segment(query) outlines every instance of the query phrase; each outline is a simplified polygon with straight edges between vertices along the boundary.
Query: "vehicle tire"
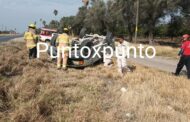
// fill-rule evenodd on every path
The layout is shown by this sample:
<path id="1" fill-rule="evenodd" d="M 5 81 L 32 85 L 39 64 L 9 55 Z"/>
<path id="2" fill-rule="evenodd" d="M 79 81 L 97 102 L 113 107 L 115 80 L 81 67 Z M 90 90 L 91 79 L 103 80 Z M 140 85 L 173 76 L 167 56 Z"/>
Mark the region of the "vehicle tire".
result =
<path id="1" fill-rule="evenodd" d="M 50 43 L 50 40 L 48 39 L 45 40 L 46 43 Z"/>

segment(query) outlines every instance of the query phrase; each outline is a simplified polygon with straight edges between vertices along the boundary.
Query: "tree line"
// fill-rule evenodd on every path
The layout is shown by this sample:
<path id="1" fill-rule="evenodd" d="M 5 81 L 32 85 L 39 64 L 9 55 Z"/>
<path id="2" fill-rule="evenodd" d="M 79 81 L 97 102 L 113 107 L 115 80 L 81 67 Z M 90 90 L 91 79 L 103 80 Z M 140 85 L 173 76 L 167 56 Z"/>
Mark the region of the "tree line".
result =
<path id="1" fill-rule="evenodd" d="M 72 28 L 73 33 L 78 35 L 83 27 L 87 30 L 88 33 L 106 34 L 109 31 L 117 35 L 125 35 L 129 37 L 129 41 L 133 41 L 135 30 L 138 30 L 138 35 L 142 37 L 147 37 L 150 43 L 152 43 L 155 37 L 171 37 L 171 38 L 180 36 L 185 33 L 190 33 L 190 29 L 189 27 L 190 23 L 189 18 L 190 20 L 190 1 L 188 0 L 129 0 L 93 0 L 89 1 L 87 0 L 82 0 L 85 1 L 85 4 L 79 8 L 78 13 L 74 16 L 64 17 L 59 21 L 53 20 L 47 25 L 44 23 L 47 27 L 53 28 L 57 28 L 62 33 L 64 27 L 68 27 Z M 139 18 L 138 28 L 136 28 L 137 10 L 137 6 L 139 9 L 139 15 L 138 20 Z M 59 11 L 54 11 L 55 16 Z M 139 7 L 138 3 L 139 1 Z"/>

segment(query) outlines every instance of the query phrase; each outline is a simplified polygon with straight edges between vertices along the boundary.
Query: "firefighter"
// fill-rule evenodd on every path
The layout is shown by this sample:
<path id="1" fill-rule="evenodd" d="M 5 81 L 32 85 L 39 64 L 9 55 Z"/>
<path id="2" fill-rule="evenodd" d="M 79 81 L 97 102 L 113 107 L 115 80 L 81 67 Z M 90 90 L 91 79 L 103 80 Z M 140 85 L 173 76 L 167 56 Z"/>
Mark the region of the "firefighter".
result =
<path id="1" fill-rule="evenodd" d="M 179 53 L 179 55 L 180 57 L 181 55 L 180 60 L 177 66 L 175 74 L 176 76 L 180 76 L 179 75 L 184 66 L 186 66 L 187 71 L 188 79 L 190 79 L 190 39 L 189 41 L 190 36 L 188 34 L 184 34 L 186 35 L 183 35 L 183 43 L 181 49 Z"/>
<path id="2" fill-rule="evenodd" d="M 63 70 L 67 70 L 67 64 L 69 53 L 69 34 L 68 36 L 69 31 L 68 28 L 64 28 L 64 33 L 58 36 L 57 41 L 56 39 L 56 43 L 58 51 L 57 67 L 57 69 L 61 69 L 61 66 Z"/>
<path id="3" fill-rule="evenodd" d="M 125 71 L 129 71 L 128 67 L 127 66 L 127 48 L 129 45 L 130 44 L 126 41 L 125 41 L 123 36 L 119 36 L 116 40 L 117 43 L 116 44 L 117 61 L 118 68 L 118 72 L 122 75 L 123 75 Z"/>
<path id="4" fill-rule="evenodd" d="M 24 39 L 26 43 L 26 45 L 29 50 L 29 59 L 32 59 L 37 58 L 37 46 L 36 48 L 37 44 L 37 40 L 36 29 L 36 25 L 35 24 L 31 24 L 28 26 L 28 30 L 29 31 L 25 32 L 24 37 Z"/>

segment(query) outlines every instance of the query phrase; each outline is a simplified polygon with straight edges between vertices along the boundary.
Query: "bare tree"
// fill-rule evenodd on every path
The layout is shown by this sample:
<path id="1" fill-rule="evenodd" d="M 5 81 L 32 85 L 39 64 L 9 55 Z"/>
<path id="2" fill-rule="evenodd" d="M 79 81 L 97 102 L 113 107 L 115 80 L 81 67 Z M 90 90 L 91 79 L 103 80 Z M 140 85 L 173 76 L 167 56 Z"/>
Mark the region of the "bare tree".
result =
<path id="1" fill-rule="evenodd" d="M 115 9 L 114 11 L 117 13 L 122 15 L 124 23 L 124 25 L 126 25 L 129 35 L 129 41 L 133 42 L 131 41 L 133 41 L 133 36 L 135 29 L 135 23 L 136 7 L 135 9 L 136 5 L 136 0 L 115 0 L 114 2 L 113 0 L 113 5 Z"/>
<path id="2" fill-rule="evenodd" d="M 88 28 L 90 28 L 90 30 L 94 33 L 104 33 L 106 30 L 105 19 L 105 15 L 106 9 L 105 4 L 103 0 L 96 0 L 92 1 L 92 6 L 88 9 L 84 22 L 85 22 L 85 26 Z"/>
<path id="3" fill-rule="evenodd" d="M 155 27 L 157 23 L 158 23 L 160 18 L 165 16 L 166 15 L 168 10 L 174 6 L 176 7 L 176 5 L 178 1 L 178 0 L 175 1 L 171 0 L 141 0 L 140 3 L 140 10 L 141 18 L 141 22 L 144 27 L 148 29 L 149 39 L 149 43 L 152 44 L 153 44 L 154 38 Z"/>

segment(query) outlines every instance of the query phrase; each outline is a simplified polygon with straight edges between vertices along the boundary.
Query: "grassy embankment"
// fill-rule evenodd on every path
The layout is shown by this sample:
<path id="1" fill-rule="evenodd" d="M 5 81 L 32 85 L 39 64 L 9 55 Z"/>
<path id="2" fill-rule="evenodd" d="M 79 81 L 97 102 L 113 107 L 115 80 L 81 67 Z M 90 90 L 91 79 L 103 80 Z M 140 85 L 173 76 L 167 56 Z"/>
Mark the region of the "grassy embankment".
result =
<path id="1" fill-rule="evenodd" d="M 75 122 L 90 121 L 95 122 L 99 121 L 106 122 L 122 122 L 120 121 L 139 122 L 187 122 L 190 118 L 190 82 L 184 77 L 174 77 L 167 73 L 153 69 L 137 65 L 137 68 L 135 72 L 126 74 L 126 76 L 122 78 L 117 73 L 116 67 L 110 68 L 106 68 L 101 65 L 94 67 L 90 67 L 83 70 L 70 69 L 66 72 L 62 71 L 57 71 L 55 63 L 50 62 L 45 55 L 40 59 L 28 61 L 25 46 L 23 42 L 11 42 L 0 45 L 0 121 L 8 121 L 23 122 L 38 121 L 42 122 L 49 121 L 64 121 Z M 126 91 L 121 92 L 122 87 L 126 88 Z"/>
<path id="2" fill-rule="evenodd" d="M 177 48 L 169 46 L 162 46 L 156 45 L 154 46 L 153 44 L 153 46 L 156 50 L 156 56 L 160 56 L 173 59 L 177 59 L 178 57 L 178 53 L 180 49 L 181 48 Z M 143 53 L 144 55 L 145 53 L 145 49 L 149 46 L 151 45 L 146 45 L 148 44 L 144 45 L 142 46 L 144 46 Z M 140 44 L 131 44 L 134 45 L 136 47 L 140 46 L 138 45 Z M 151 54 L 153 53 L 151 49 L 150 52 L 147 53 Z M 137 52 L 139 55 L 138 49 Z"/>
<path id="3" fill-rule="evenodd" d="M 180 49 L 179 47 L 181 46 L 181 42 L 179 40 L 181 39 L 177 38 L 172 41 L 171 40 L 166 38 L 167 39 L 155 39 L 157 40 L 154 45 L 150 45 L 153 46 L 154 46 L 156 50 L 156 56 L 160 56 L 169 58 L 173 59 L 177 59 L 178 57 L 178 53 Z M 151 46 L 146 43 L 148 43 L 147 39 L 139 39 L 138 42 L 138 44 L 137 44 L 131 44 L 137 47 L 139 46 L 139 44 L 143 44 L 143 45 L 145 48 L 143 50 L 143 54 L 145 54 L 145 49 L 149 46 Z M 148 53 L 152 54 L 152 52 L 150 52 Z M 138 51 L 137 53 L 139 53 Z"/>

